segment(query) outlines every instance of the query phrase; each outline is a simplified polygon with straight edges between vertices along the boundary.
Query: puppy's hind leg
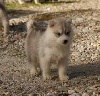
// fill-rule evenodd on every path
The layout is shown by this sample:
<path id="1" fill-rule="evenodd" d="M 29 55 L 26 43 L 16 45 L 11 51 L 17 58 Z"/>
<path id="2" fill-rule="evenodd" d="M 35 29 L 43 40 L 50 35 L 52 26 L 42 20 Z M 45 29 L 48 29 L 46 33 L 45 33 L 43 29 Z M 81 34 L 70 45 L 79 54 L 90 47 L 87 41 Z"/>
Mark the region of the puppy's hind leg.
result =
<path id="1" fill-rule="evenodd" d="M 38 76 L 39 74 L 39 73 L 37 69 L 37 65 L 35 60 L 31 60 L 33 61 L 28 61 L 30 69 L 30 72 L 31 76 Z"/>

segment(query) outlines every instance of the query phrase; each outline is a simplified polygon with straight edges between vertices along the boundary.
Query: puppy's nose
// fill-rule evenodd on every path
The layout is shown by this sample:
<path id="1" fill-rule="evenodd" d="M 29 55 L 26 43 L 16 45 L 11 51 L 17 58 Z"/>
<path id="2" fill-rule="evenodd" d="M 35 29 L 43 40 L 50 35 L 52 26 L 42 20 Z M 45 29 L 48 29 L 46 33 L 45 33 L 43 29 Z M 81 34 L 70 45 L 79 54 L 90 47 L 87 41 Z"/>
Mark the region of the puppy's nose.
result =
<path id="1" fill-rule="evenodd" d="M 64 42 L 62 43 L 67 44 L 68 40 L 64 40 Z"/>

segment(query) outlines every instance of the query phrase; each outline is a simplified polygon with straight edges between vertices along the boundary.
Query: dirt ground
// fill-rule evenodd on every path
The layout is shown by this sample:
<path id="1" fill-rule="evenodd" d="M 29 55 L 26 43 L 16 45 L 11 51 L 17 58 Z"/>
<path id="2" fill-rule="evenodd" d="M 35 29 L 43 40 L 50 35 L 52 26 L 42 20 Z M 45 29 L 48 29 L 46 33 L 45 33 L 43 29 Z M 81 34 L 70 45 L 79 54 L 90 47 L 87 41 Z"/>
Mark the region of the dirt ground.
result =
<path id="1" fill-rule="evenodd" d="M 57 70 L 53 69 L 52 72 L 53 76 L 54 76 L 53 80 L 43 82 L 41 75 L 38 77 L 31 77 L 29 74 L 29 72 L 28 67 L 26 62 L 26 58 L 13 56 L 9 56 L 5 55 L 8 53 L 0 52 L 0 94 L 4 94 L 0 96 L 27 96 L 28 94 L 39 94 L 40 96 L 45 94 L 54 92 L 58 92 L 58 94 L 60 94 L 62 91 L 68 93 L 68 90 L 73 90 L 77 93 L 78 93 L 82 94 L 80 95 L 79 96 L 82 96 L 83 93 L 86 92 L 91 95 L 88 96 L 92 96 L 93 92 L 95 92 L 95 94 L 100 94 L 100 62 L 90 63 L 81 65 L 77 65 L 69 66 L 68 69 L 68 74 L 70 78 L 70 80 L 66 83 L 65 81 L 64 83 L 59 81 L 57 75 Z M 59 95 L 60 96 L 68 96 L 66 95 Z M 98 95 L 93 95 L 96 96 L 100 96 Z M 59 96 L 57 95 L 55 95 L 53 96 Z M 74 95 L 77 96 L 79 95 Z M 34 96 L 36 95 L 32 95 Z M 48 94 L 47 96 L 49 96 Z"/>
<path id="2" fill-rule="evenodd" d="M 100 41 L 100 10 L 89 10 L 91 9 L 86 10 L 82 10 L 74 11 L 76 10 L 65 12 L 65 11 L 60 13 L 56 12 L 51 13 L 45 12 L 48 14 L 41 16 L 43 15 L 36 15 L 38 14 L 42 14 L 43 12 L 38 13 L 31 10 L 30 11 L 20 10 L 20 11 L 11 9 L 13 10 L 8 11 L 10 20 L 10 34 L 6 37 L 1 36 L 0 39 L 0 96 L 100 96 Z M 29 70 L 24 51 L 24 43 L 26 35 L 27 35 L 25 27 L 25 23 L 29 20 L 30 14 L 33 19 L 35 15 L 36 17 L 40 19 L 46 20 L 59 16 L 71 17 L 73 21 L 74 25 L 78 32 L 75 33 L 75 36 L 73 42 L 71 55 L 70 59 L 70 63 L 68 69 L 69 81 L 67 82 L 62 82 L 58 80 L 58 78 L 56 66 L 52 66 L 52 73 L 53 79 L 51 80 L 43 81 L 41 75 L 38 76 L 40 77 L 34 77 L 30 76 Z M 33 10 L 37 11 L 36 9 Z"/>

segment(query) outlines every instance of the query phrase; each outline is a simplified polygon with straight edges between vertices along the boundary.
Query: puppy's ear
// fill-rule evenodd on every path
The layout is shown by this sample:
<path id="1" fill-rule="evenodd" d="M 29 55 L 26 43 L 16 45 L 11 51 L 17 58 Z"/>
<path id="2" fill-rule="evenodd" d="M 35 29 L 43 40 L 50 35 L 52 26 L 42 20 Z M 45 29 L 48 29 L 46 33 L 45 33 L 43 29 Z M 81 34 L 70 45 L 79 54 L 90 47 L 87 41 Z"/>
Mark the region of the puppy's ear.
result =
<path id="1" fill-rule="evenodd" d="M 66 19 L 66 23 L 72 24 L 70 23 L 72 23 L 72 19 L 71 18 L 67 18 L 69 19 Z"/>
<path id="2" fill-rule="evenodd" d="M 48 26 L 52 28 L 56 25 L 56 22 L 54 20 L 50 20 L 48 23 Z"/>

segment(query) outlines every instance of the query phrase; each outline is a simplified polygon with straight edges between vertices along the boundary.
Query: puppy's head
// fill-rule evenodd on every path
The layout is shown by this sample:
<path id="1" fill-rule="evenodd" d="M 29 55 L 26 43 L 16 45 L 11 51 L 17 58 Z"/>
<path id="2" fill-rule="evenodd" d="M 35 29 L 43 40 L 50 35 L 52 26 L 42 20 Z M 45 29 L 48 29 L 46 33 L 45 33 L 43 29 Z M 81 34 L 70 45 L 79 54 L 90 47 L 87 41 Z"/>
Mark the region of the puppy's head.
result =
<path id="1" fill-rule="evenodd" d="M 66 46 L 68 44 L 69 44 L 70 41 L 72 37 L 72 32 L 73 34 L 72 29 L 71 23 L 72 25 L 72 20 L 70 19 L 59 17 L 61 18 L 54 19 L 49 21 L 48 26 L 48 31 L 49 35 L 48 38 L 49 38 L 54 42 L 58 44 Z"/>

